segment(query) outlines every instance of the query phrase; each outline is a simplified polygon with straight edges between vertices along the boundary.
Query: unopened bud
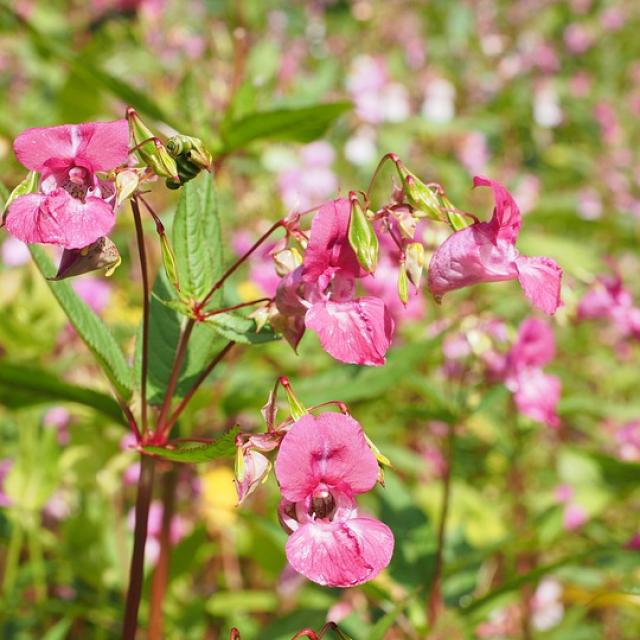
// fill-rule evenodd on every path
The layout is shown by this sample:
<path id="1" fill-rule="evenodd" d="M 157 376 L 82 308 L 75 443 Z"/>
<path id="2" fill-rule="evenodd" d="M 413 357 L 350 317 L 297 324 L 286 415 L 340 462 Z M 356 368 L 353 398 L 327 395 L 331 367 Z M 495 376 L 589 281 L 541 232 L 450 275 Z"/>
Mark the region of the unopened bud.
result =
<path id="1" fill-rule="evenodd" d="M 356 255 L 359 263 L 363 269 L 369 273 L 373 273 L 377 267 L 379 246 L 378 239 L 372 224 L 356 197 L 351 197 L 351 214 L 348 232 L 348 236 L 349 242 Z"/>
<path id="2" fill-rule="evenodd" d="M 101 237 L 90 245 L 81 249 L 64 249 L 56 276 L 48 279 L 56 281 L 98 270 L 104 270 L 105 276 L 111 276 L 121 262 L 121 257 L 115 244 L 107 237 Z"/>
<path id="3" fill-rule="evenodd" d="M 308 411 L 295 395 L 288 380 L 284 375 L 280 379 L 280 383 L 285 389 L 290 410 L 291 417 L 295 421 L 308 413 Z"/>
<path id="4" fill-rule="evenodd" d="M 163 228 L 159 234 L 161 245 L 161 250 L 164 269 L 169 280 L 177 292 L 179 292 L 180 288 L 177 264 L 174 252 L 167 236 Z"/>
<path id="5" fill-rule="evenodd" d="M 211 155 L 205 147 L 203 142 L 198 138 L 182 135 L 177 135 L 170 138 L 167 142 L 166 146 L 171 156 L 177 159 L 180 157 L 185 159 L 200 169 L 210 170 L 213 160 Z"/>
<path id="6" fill-rule="evenodd" d="M 455 208 L 448 198 L 444 194 L 440 194 L 440 199 L 448 221 L 453 230 L 457 231 L 471 225 L 472 221 L 467 217 L 459 213 L 457 213 Z"/>
<path id="7" fill-rule="evenodd" d="M 409 280 L 407 274 L 406 268 L 404 262 L 403 262 L 399 271 L 398 276 L 398 294 L 401 301 L 405 306 L 409 300 Z"/>
<path id="8" fill-rule="evenodd" d="M 438 221 L 443 221 L 443 216 L 437 194 L 404 166 L 399 160 L 396 164 L 398 172 L 404 186 L 407 201 L 416 211 L 416 215 Z"/>
<path id="9" fill-rule="evenodd" d="M 138 156 L 144 164 L 151 168 L 156 175 L 169 179 L 175 182 L 179 182 L 178 169 L 175 161 L 162 143 L 142 121 L 134 109 L 130 108 L 127 112 L 127 118 L 130 126 L 130 130 L 135 150 Z"/>
<path id="10" fill-rule="evenodd" d="M 240 505 L 247 497 L 253 493 L 258 486 L 267 480 L 271 467 L 271 463 L 265 456 L 258 452 L 250 449 L 246 452 L 239 446 L 236 453 L 236 463 L 235 467 L 236 475 L 235 483 L 238 496 L 238 504 Z"/>
<path id="11" fill-rule="evenodd" d="M 140 182 L 139 170 L 131 169 L 127 169 L 118 172 L 115 177 L 116 199 L 116 207 L 118 207 L 125 201 L 134 194 L 138 187 Z"/>
<path id="12" fill-rule="evenodd" d="M 277 252 L 273 256 L 276 272 L 280 277 L 284 277 L 293 271 L 302 264 L 303 260 L 299 251 L 295 248 L 288 248 Z"/>
<path id="13" fill-rule="evenodd" d="M 7 212 L 10 204 L 19 197 L 36 192 L 38 189 L 40 175 L 34 171 L 30 171 L 27 175 L 12 191 L 4 204 L 2 216 L 2 223 L 0 226 L 4 225 Z"/>
<path id="14" fill-rule="evenodd" d="M 417 219 L 407 207 L 405 207 L 394 210 L 394 216 L 397 221 L 401 236 L 405 239 L 410 240 L 414 238 L 417 225 Z"/>
<path id="15" fill-rule="evenodd" d="M 414 242 L 409 244 L 408 244 L 405 250 L 405 268 L 409 279 L 416 289 L 419 287 L 425 263 L 425 252 L 423 244 L 418 242 Z"/>

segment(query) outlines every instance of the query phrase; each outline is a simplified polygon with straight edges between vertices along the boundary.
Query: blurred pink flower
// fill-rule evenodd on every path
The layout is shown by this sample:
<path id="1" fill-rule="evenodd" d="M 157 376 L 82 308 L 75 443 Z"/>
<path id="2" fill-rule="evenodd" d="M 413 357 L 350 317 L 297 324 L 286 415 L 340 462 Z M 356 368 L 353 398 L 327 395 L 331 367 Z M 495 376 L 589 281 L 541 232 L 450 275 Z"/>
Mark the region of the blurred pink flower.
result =
<path id="1" fill-rule="evenodd" d="M 369 491 L 375 486 L 378 476 L 378 463 L 366 440 L 359 424 L 350 416 L 333 413 L 325 413 L 318 416 L 307 414 L 295 422 L 283 440 L 275 464 L 275 471 L 283 497 L 279 509 L 281 524 L 291 534 L 285 547 L 288 561 L 296 571 L 318 584 L 336 587 L 351 587 L 372 579 L 390 562 L 394 544 L 393 534 L 385 524 L 371 517 L 359 515 L 354 496 Z"/>
<path id="2" fill-rule="evenodd" d="M 446 124 L 452 120 L 455 114 L 455 101 L 456 91 L 454 85 L 444 78 L 433 78 L 426 86 L 421 110 L 421 114 L 424 119 L 435 124 Z"/>
<path id="3" fill-rule="evenodd" d="M 545 631 L 556 626 L 561 622 L 564 615 L 564 607 L 562 601 L 562 586 L 555 578 L 545 578 L 539 584 L 535 592 L 531 602 L 532 612 L 532 626 L 538 631 Z"/>
<path id="4" fill-rule="evenodd" d="M 565 44 L 569 52 L 573 54 L 581 54 L 586 52 L 594 43 L 594 39 L 592 35 L 586 27 L 579 23 L 572 23 L 564 30 L 564 38 Z"/>
<path id="5" fill-rule="evenodd" d="M 622 460 L 634 462 L 640 462 L 640 420 L 634 420 L 626 423 L 617 429 L 615 433 L 615 437 L 618 448 L 618 455 Z"/>
<path id="6" fill-rule="evenodd" d="M 68 444 L 69 440 L 69 433 L 68 428 L 71 418 L 70 413 L 63 407 L 54 407 L 47 411 L 43 419 L 43 424 L 45 427 L 55 429 L 57 432 L 57 437 L 59 444 L 64 445 Z"/>
<path id="7" fill-rule="evenodd" d="M 5 492 L 4 489 L 4 484 L 6 477 L 9 473 L 13 465 L 13 460 L 10 458 L 2 458 L 0 461 L 0 508 L 5 508 L 10 507 L 12 503 L 11 500 Z"/>
<path id="8" fill-rule="evenodd" d="M 31 257 L 30 251 L 25 243 L 14 237 L 8 237 L 2 245 L 2 260 L 5 265 L 12 267 L 17 267 L 22 266 L 28 263 Z"/>
<path id="9" fill-rule="evenodd" d="M 521 223 L 521 214 L 511 195 L 500 183 L 476 176 L 474 186 L 491 186 L 494 195 L 495 206 L 491 220 L 487 222 L 478 222 L 452 234 L 434 253 L 429 266 L 428 287 L 438 301 L 449 291 L 480 283 L 519 280 L 525 294 L 534 306 L 549 314 L 554 314 L 561 302 L 560 293 L 562 270 L 553 260 L 543 257 L 532 258 L 520 255 L 515 246 Z"/>
<path id="10" fill-rule="evenodd" d="M 563 517 L 563 526 L 565 530 L 570 531 L 577 530 L 585 524 L 587 520 L 587 514 L 583 507 L 575 503 L 570 503 L 565 506 Z"/>
<path id="11" fill-rule="evenodd" d="M 6 220 L 7 230 L 20 240 L 30 243 L 48 243 L 60 245 L 68 249 L 83 248 L 109 232 L 115 224 L 114 198 L 115 190 L 112 183 L 99 179 L 96 173 L 110 170 L 127 161 L 129 132 L 126 119 L 109 122 L 93 122 L 81 124 L 29 129 L 20 134 L 14 142 L 16 157 L 26 167 L 41 174 L 39 191 L 16 198 L 9 207 Z"/>
<path id="12" fill-rule="evenodd" d="M 269 242 L 265 242 L 260 248 L 253 252 L 247 262 L 249 266 L 249 280 L 258 287 L 264 296 L 272 298 L 275 296 L 278 285 L 281 279 L 277 274 L 274 268 L 274 262 L 272 256 L 272 252 L 277 248 L 277 243 Z M 245 254 L 253 244 L 255 240 L 250 234 L 245 231 L 237 231 L 233 237 L 233 249 L 239 256 Z"/>
<path id="13" fill-rule="evenodd" d="M 489 151 L 485 135 L 478 131 L 472 131 L 464 136 L 462 143 L 457 152 L 458 158 L 467 171 L 472 175 L 484 172 L 489 161 Z"/>
<path id="14" fill-rule="evenodd" d="M 335 158 L 335 151 L 329 143 L 322 141 L 318 141 L 305 146 L 300 151 L 298 165 L 284 170 L 278 174 L 278 186 L 281 197 L 286 207 L 290 209 L 304 210 L 316 205 L 336 192 L 338 187 L 337 178 L 331 167 Z"/>
<path id="15" fill-rule="evenodd" d="M 112 293 L 112 285 L 104 279 L 92 276 L 86 276 L 73 279 L 71 285 L 74 290 L 78 295 L 95 313 L 100 314 L 108 305 L 111 299 Z"/>

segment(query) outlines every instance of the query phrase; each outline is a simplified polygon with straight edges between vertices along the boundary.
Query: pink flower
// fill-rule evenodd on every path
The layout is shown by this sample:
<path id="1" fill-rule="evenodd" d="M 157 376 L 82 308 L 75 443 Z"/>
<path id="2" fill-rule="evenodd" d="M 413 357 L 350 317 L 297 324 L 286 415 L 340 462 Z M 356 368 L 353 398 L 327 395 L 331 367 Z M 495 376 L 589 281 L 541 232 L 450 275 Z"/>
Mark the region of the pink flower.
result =
<path id="1" fill-rule="evenodd" d="M 8 237 L 2 245 L 1 251 L 4 264 L 11 267 L 15 267 L 22 266 L 29 262 L 31 255 L 27 246 L 22 242 L 16 238 L 12 237 Z"/>
<path id="2" fill-rule="evenodd" d="M 265 479 L 271 467 L 269 460 L 261 453 L 252 449 L 243 452 L 243 467 L 241 479 L 236 479 L 235 483 L 238 496 L 238 504 L 241 504 Z"/>
<path id="3" fill-rule="evenodd" d="M 111 299 L 112 289 L 111 284 L 103 279 L 91 276 L 84 276 L 86 277 L 74 279 L 70 285 L 78 295 L 95 313 L 100 314 L 108 305 Z"/>
<path id="4" fill-rule="evenodd" d="M 111 183 L 100 179 L 95 173 L 108 171 L 127 161 L 128 153 L 128 126 L 125 119 L 117 121 L 28 129 L 15 138 L 14 149 L 18 160 L 27 168 L 41 174 L 39 191 L 18 197 L 9 207 L 6 222 L 7 230 L 23 242 L 57 244 L 69 249 L 83 248 L 110 232 L 115 222 L 114 202 L 115 190 Z"/>
<path id="5" fill-rule="evenodd" d="M 276 295 L 276 305 L 282 315 L 305 321 L 298 325 L 299 340 L 305 326 L 318 334 L 323 349 L 339 361 L 363 365 L 383 365 L 393 335 L 394 321 L 382 299 L 372 296 L 354 297 L 356 280 L 365 276 L 347 239 L 351 207 L 347 199 L 337 199 L 322 206 L 312 221 L 310 238 L 304 258 L 303 265 L 283 278 Z"/>
<path id="6" fill-rule="evenodd" d="M 551 328 L 545 321 L 535 318 L 528 318 L 520 326 L 516 341 L 507 355 L 504 379 L 507 386 L 513 393 L 515 402 L 519 412 L 525 416 L 553 427 L 560 427 L 560 420 L 557 414 L 557 407 L 561 394 L 561 381 L 555 376 L 545 373 L 542 368 L 552 360 L 555 355 L 555 339 Z"/>
<path id="7" fill-rule="evenodd" d="M 528 257 L 520 255 L 515 246 L 521 223 L 521 214 L 515 202 L 507 190 L 500 183 L 476 176 L 473 186 L 488 186 L 492 188 L 496 204 L 490 221 L 476 223 L 452 234 L 435 252 L 430 262 L 428 284 L 430 290 L 438 301 L 449 291 L 480 283 L 504 281 L 517 279 L 533 305 L 548 314 L 553 314 L 560 304 L 560 290 L 562 271 L 553 260 L 543 257 Z"/>
<path id="8" fill-rule="evenodd" d="M 581 506 L 575 503 L 570 503 L 565 506 L 563 517 L 563 528 L 568 531 L 573 531 L 583 526 L 587 520 L 587 513 Z"/>
<path id="9" fill-rule="evenodd" d="M 616 430 L 615 435 L 616 442 L 618 446 L 618 455 L 623 460 L 634 462 L 640 462 L 640 420 L 634 420 L 624 424 Z"/>
<path id="10" fill-rule="evenodd" d="M 59 444 L 64 445 L 68 444 L 69 440 L 69 432 L 68 428 L 71 420 L 71 415 L 64 407 L 58 406 L 48 410 L 43 419 L 43 424 L 45 427 L 55 429 L 57 432 L 57 437 Z"/>
<path id="11" fill-rule="evenodd" d="M 0 508 L 5 508 L 10 507 L 12 503 L 11 499 L 5 492 L 4 488 L 4 484 L 6 477 L 12 469 L 14 463 L 11 458 L 2 458 L 0 461 Z"/>
<path id="12" fill-rule="evenodd" d="M 354 496 L 369 491 L 375 486 L 378 475 L 378 463 L 366 441 L 361 427 L 352 417 L 341 414 L 325 413 L 318 416 L 308 414 L 299 419 L 283 439 L 275 464 L 275 471 L 283 497 L 279 509 L 282 524 L 291 534 L 286 545 L 286 554 L 289 562 L 295 570 L 316 583 L 334 587 L 348 587 L 361 584 L 375 577 L 390 562 L 394 544 L 393 534 L 385 524 L 371 517 L 359 514 Z"/>

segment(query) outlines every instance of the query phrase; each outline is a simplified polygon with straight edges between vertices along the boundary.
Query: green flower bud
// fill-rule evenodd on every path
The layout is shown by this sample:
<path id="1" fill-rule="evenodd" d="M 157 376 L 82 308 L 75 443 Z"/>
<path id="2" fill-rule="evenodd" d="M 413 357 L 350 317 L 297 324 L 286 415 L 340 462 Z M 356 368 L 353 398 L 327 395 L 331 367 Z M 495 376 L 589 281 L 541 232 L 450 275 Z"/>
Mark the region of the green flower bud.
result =
<path id="1" fill-rule="evenodd" d="M 351 215 L 349 224 L 348 235 L 349 242 L 357 257 L 359 264 L 369 273 L 373 273 L 377 267 L 379 246 L 377 236 L 370 220 L 358 201 L 354 196 L 351 200 Z"/>
<path id="2" fill-rule="evenodd" d="M 275 270 L 280 277 L 284 277 L 293 271 L 302 264 L 303 260 L 299 251 L 295 248 L 286 248 L 274 254 L 273 258 L 275 265 Z"/>
<path id="3" fill-rule="evenodd" d="M 139 158 L 144 164 L 152 169 L 154 173 L 160 177 L 164 177 L 173 181 L 179 181 L 177 164 L 175 160 L 169 153 L 162 143 L 142 121 L 134 109 L 130 108 L 127 112 L 127 117 L 135 150 Z"/>
<path id="4" fill-rule="evenodd" d="M 399 271 L 398 278 L 398 294 L 401 301 L 405 306 L 408 303 L 409 297 L 409 281 L 404 263 L 403 262 Z"/>
<path id="5" fill-rule="evenodd" d="M 419 287 L 425 262 L 425 251 L 422 243 L 416 242 L 407 245 L 405 252 L 405 269 L 409 279 L 413 285 L 417 288 Z"/>
<path id="6" fill-rule="evenodd" d="M 159 233 L 161 245 L 161 251 L 164 269 L 169 280 L 177 292 L 179 292 L 180 288 L 178 272 L 176 258 L 166 233 L 163 231 Z"/>
<path id="7" fill-rule="evenodd" d="M 118 207 L 125 201 L 133 195 L 139 186 L 140 180 L 139 170 L 133 169 L 127 169 L 118 172 L 115 177 L 116 199 L 116 207 Z"/>

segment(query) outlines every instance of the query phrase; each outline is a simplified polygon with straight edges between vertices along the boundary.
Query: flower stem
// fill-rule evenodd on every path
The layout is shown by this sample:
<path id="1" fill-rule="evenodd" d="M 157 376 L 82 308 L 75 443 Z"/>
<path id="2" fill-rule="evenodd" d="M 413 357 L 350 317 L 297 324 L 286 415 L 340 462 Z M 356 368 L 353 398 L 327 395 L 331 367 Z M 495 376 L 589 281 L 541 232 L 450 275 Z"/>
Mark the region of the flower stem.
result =
<path id="1" fill-rule="evenodd" d="M 155 568 L 151 589 L 149 624 L 148 640 L 161 640 L 163 636 L 163 603 L 167 586 L 171 549 L 171 527 L 175 506 L 175 495 L 177 476 L 175 468 L 173 466 L 162 476 L 162 500 L 163 512 L 160 536 L 160 549 L 158 561 Z"/>
<path id="2" fill-rule="evenodd" d="M 231 341 L 216 355 L 210 363 L 200 374 L 179 404 L 167 422 L 166 430 L 168 432 L 175 423 L 195 393 L 215 367 L 227 354 L 235 344 L 235 342 Z"/>
<path id="3" fill-rule="evenodd" d="M 155 467 L 155 459 L 149 456 L 141 455 L 141 466 L 137 489 L 137 495 L 135 509 L 135 519 L 134 544 L 130 567 L 129 582 L 126 603 L 122 637 L 123 640 L 135 640 L 139 608 L 142 590 L 144 571 L 144 555 L 147 535 L 149 508 L 151 500 Z"/>
<path id="4" fill-rule="evenodd" d="M 180 337 L 176 350 L 174 361 L 172 369 L 159 415 L 157 425 L 157 433 L 164 438 L 167 434 L 170 427 L 166 423 L 166 419 L 170 409 L 172 400 L 178 383 L 180 374 L 186 355 L 189 340 L 195 325 L 195 320 L 190 317 L 185 325 Z"/>
<path id="5" fill-rule="evenodd" d="M 251 306 L 265 302 L 271 302 L 272 298 L 265 297 L 247 302 L 242 303 L 235 305 L 214 310 L 203 314 L 203 317 L 208 318 L 217 315 L 249 306 Z"/>
<path id="6" fill-rule="evenodd" d="M 218 281 L 214 284 L 210 290 L 199 304 L 197 308 L 203 309 L 208 303 L 215 292 L 222 287 L 224 283 L 253 253 L 257 249 L 267 240 L 272 233 L 284 224 L 283 220 L 278 220 L 255 242 L 249 250 L 227 269 Z"/>
<path id="7" fill-rule="evenodd" d="M 427 608 L 427 617 L 430 629 L 434 628 L 443 605 L 441 584 L 442 580 L 444 546 L 446 538 L 446 524 L 450 504 L 452 468 L 454 456 L 455 436 L 455 425 L 449 422 L 446 443 L 446 467 L 442 480 L 442 499 L 439 517 L 434 572 Z"/>
<path id="8" fill-rule="evenodd" d="M 147 399 L 146 392 L 148 372 L 149 323 L 149 284 L 146 254 L 140 209 L 137 199 L 134 197 L 131 201 L 131 205 L 134 218 L 139 255 L 143 287 L 143 326 L 142 343 L 141 376 L 140 386 L 141 392 L 141 412 L 142 436 L 146 433 L 148 424 L 147 419 Z"/>
<path id="9" fill-rule="evenodd" d="M 17 569 L 19 564 L 23 537 L 23 530 L 17 519 L 11 519 L 11 533 L 5 558 L 3 584 L 3 592 L 7 597 L 14 587 Z"/>

